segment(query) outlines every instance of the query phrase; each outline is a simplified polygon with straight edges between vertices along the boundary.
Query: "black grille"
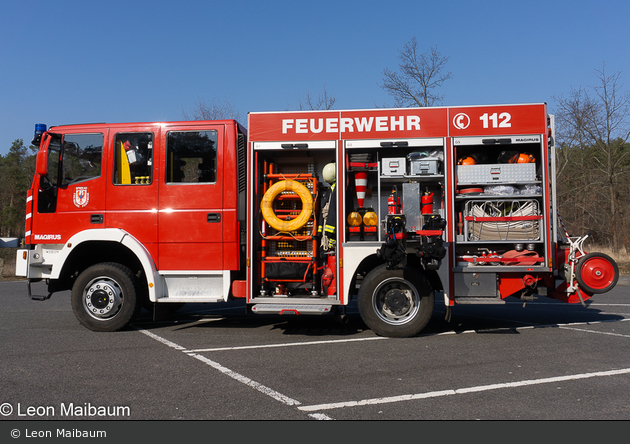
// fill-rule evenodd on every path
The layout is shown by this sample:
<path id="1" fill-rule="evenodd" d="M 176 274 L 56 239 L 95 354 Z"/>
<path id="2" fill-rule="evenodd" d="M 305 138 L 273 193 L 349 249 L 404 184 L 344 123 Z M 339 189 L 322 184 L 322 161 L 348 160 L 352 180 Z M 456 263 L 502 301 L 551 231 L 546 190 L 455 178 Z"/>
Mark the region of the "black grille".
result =
<path id="1" fill-rule="evenodd" d="M 238 135 L 237 157 L 238 179 L 238 189 L 239 193 L 245 192 L 246 188 L 246 136 L 242 133 L 239 132 Z"/>

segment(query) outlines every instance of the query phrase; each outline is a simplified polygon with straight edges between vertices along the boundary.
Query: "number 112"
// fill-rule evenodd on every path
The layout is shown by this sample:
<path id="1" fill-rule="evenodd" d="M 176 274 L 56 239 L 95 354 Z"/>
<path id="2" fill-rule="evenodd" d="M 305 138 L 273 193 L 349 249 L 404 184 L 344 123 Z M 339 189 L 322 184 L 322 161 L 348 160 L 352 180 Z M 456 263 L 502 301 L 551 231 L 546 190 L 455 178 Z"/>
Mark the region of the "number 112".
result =
<path id="1" fill-rule="evenodd" d="M 493 128 L 507 128 L 511 127 L 511 115 L 506 112 L 500 113 L 502 114 L 494 113 L 490 115 L 487 113 L 483 114 L 480 119 L 483 123 L 483 128 L 489 128 L 489 124 L 491 124 Z"/>

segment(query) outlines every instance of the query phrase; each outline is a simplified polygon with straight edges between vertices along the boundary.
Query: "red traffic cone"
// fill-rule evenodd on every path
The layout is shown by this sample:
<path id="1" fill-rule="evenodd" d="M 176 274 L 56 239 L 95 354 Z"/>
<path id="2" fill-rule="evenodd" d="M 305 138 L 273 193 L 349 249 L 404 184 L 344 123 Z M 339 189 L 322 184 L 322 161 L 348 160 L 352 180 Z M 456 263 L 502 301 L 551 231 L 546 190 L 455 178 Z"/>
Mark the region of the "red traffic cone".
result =
<path id="1" fill-rule="evenodd" d="M 367 172 L 355 172 L 355 183 L 359 208 L 362 208 L 364 200 L 366 194 L 367 182 Z"/>

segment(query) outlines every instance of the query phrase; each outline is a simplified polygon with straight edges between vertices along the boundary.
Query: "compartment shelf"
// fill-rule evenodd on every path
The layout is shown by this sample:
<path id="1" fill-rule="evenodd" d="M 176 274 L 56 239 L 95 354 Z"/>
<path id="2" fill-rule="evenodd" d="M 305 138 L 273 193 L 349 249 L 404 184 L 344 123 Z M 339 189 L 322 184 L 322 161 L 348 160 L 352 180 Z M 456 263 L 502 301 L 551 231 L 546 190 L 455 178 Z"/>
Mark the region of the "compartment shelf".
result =
<path id="1" fill-rule="evenodd" d="M 405 175 L 401 176 L 380 176 L 379 179 L 382 182 L 403 182 L 411 180 L 415 180 L 425 182 L 430 182 L 432 181 L 437 182 L 441 179 L 444 179 L 444 175 Z"/>

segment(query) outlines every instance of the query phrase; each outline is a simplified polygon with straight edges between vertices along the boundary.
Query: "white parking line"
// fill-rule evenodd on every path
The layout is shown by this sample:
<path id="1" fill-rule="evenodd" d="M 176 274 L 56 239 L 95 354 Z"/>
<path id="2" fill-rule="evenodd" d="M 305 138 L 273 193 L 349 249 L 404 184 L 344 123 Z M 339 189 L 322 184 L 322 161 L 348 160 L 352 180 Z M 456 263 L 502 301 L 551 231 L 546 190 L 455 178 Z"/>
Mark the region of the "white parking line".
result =
<path id="1" fill-rule="evenodd" d="M 424 335 L 427 336 L 458 335 L 468 333 L 488 332 L 495 331 L 522 330 L 528 329 L 551 328 L 565 328 L 569 326 L 580 325 L 593 325 L 612 322 L 617 322 L 630 321 L 630 318 L 616 319 L 612 320 L 590 321 L 578 322 L 562 324 L 547 324 L 529 325 L 528 323 L 504 319 L 476 316 L 477 317 L 485 319 L 490 319 L 498 321 L 513 322 L 522 323 L 527 325 L 520 327 L 501 327 L 485 329 L 478 329 L 459 331 L 450 331 Z"/>
<path id="2" fill-rule="evenodd" d="M 292 406 L 301 404 L 300 402 L 284 395 L 274 390 L 231 370 L 214 361 L 190 351 L 179 345 L 148 331 L 140 328 L 138 331 L 176 350 L 181 351 L 190 356 L 220 371 L 226 375 L 284 404 Z"/>
<path id="3" fill-rule="evenodd" d="M 582 329 L 578 328 L 566 327 L 559 327 L 562 329 L 570 330 L 575 331 L 591 333 L 607 335 L 623 337 L 630 338 L 630 335 L 627 335 L 609 332 L 605 332 L 593 330 Z"/>
<path id="4" fill-rule="evenodd" d="M 321 413 L 311 413 L 313 414 L 308 414 L 308 416 L 318 420 L 333 420 L 333 419 L 326 415 Z"/>
<path id="5" fill-rule="evenodd" d="M 220 371 L 226 375 L 246 385 L 255 389 L 264 394 L 269 396 L 278 401 L 289 406 L 302 404 L 300 402 L 284 395 L 274 390 L 248 378 L 229 369 L 216 362 L 205 357 L 194 353 L 186 353 L 190 356 L 195 358 Z"/>
<path id="6" fill-rule="evenodd" d="M 489 385 L 446 390 L 415 394 L 410 394 L 391 397 L 376 398 L 353 401 L 303 406 L 298 407 L 299 410 L 309 412 L 359 406 L 383 404 L 398 402 L 455 395 L 499 389 L 527 386 L 596 377 L 612 376 L 630 373 L 630 369 L 615 370 L 553 377 L 533 380 L 528 380 L 506 383 L 502 383 Z"/>
<path id="7" fill-rule="evenodd" d="M 254 349 L 275 348 L 284 347 L 301 346 L 342 343 L 392 339 L 387 337 L 376 336 L 372 337 L 333 340 L 311 341 L 288 343 L 283 343 L 265 344 L 246 346 L 203 348 L 189 350 L 189 352 L 197 353 L 206 352 L 232 351 Z M 566 328 L 577 325 L 593 325 L 603 323 L 629 321 L 630 317 L 618 320 L 613 320 L 591 321 L 562 324 L 532 325 L 528 325 L 520 327 L 501 327 L 489 329 L 482 329 L 458 331 L 449 331 L 437 333 L 432 333 L 421 335 L 424 336 L 461 335 L 462 334 L 497 331 L 510 330 L 517 330 L 541 328 Z"/>
<path id="8" fill-rule="evenodd" d="M 290 343 L 266 344 L 251 346 L 225 347 L 199 349 L 189 350 L 192 352 L 206 352 L 227 351 L 251 349 L 269 348 L 314 345 L 351 342 L 364 341 L 388 339 L 384 337 L 367 337 L 365 338 L 359 338 L 336 340 L 330 340 L 314 341 Z"/>
<path id="9" fill-rule="evenodd" d="M 182 351 L 186 351 L 186 348 L 172 342 L 155 334 L 143 329 L 139 329 L 138 331 L 172 348 L 176 350 Z"/>

